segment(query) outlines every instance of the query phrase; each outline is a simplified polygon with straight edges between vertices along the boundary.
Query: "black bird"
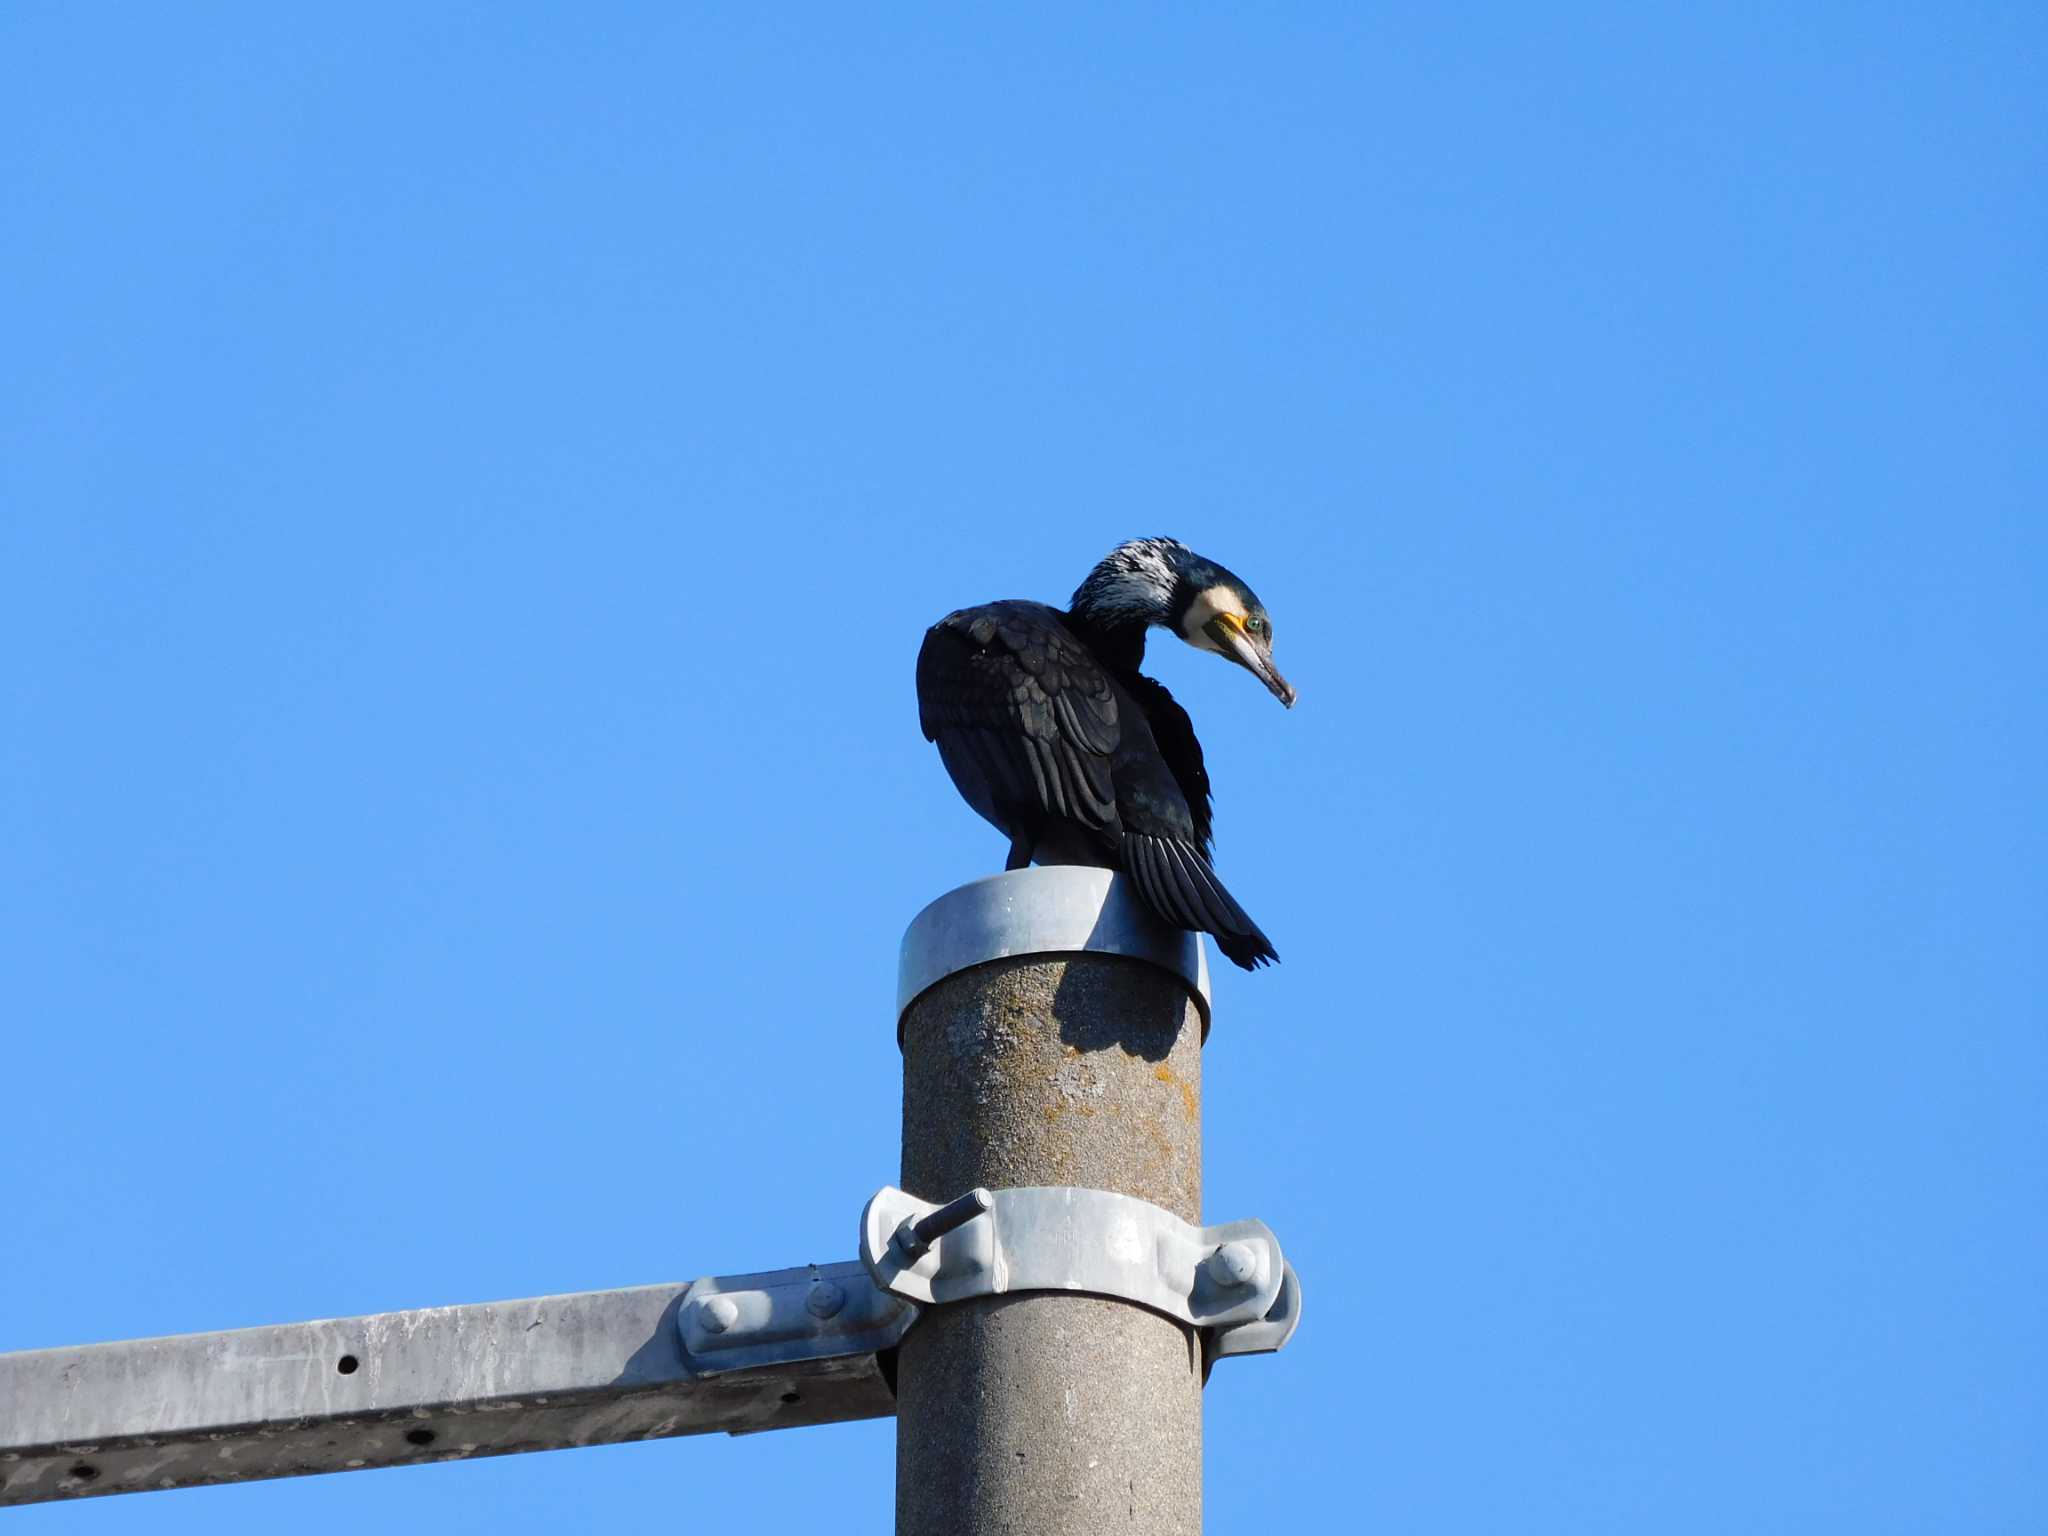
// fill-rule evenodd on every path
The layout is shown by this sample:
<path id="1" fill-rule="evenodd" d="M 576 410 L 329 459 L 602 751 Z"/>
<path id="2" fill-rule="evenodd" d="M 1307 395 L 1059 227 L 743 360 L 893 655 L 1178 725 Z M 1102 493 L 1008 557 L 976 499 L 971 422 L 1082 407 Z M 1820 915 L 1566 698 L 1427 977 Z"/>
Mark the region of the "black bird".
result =
<path id="1" fill-rule="evenodd" d="M 920 724 L 967 803 L 1012 840 L 1006 869 L 1031 863 L 1096 865 L 1124 871 L 1151 908 L 1174 927 L 1209 932 L 1227 957 L 1246 970 L 1279 958 L 1271 943 L 1222 885 L 1211 869 L 1211 793 L 1201 749 L 1188 716 L 1161 684 L 1139 672 L 1148 626 L 1168 627 L 1187 643 L 1233 660 L 1255 674 L 1286 707 L 1297 694 L 1272 665 L 1272 622 L 1260 601 L 1238 577 L 1172 539 L 1125 542 L 1097 565 L 1075 592 L 1067 612 L 1026 600 L 1000 601 L 951 613 L 928 631 L 917 664 Z"/>

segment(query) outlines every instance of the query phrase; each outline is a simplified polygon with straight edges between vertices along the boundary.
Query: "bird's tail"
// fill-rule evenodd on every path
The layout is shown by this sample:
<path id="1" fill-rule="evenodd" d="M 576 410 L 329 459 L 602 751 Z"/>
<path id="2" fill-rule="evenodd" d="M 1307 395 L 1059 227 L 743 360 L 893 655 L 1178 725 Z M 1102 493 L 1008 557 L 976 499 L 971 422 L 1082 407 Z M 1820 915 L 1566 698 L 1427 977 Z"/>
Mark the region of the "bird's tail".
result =
<path id="1" fill-rule="evenodd" d="M 1201 849 L 1185 841 L 1126 832 L 1122 840 L 1122 867 L 1131 875 L 1148 905 L 1175 927 L 1211 933 L 1224 956 L 1248 971 L 1279 959 L 1273 945 L 1217 879 Z"/>

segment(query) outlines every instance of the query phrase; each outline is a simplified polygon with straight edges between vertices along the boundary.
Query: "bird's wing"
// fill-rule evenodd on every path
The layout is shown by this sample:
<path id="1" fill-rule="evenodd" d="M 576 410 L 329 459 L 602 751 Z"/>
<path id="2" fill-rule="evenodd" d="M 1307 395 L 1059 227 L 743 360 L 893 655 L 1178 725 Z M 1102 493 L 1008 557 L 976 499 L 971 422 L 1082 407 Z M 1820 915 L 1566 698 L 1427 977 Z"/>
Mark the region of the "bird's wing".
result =
<path id="1" fill-rule="evenodd" d="M 1144 674 L 1132 674 L 1123 679 L 1126 688 L 1145 713 L 1152 735 L 1185 801 L 1192 826 L 1192 841 L 1206 852 L 1212 844 L 1212 794 L 1201 748 L 1188 715 L 1162 684 Z"/>
<path id="2" fill-rule="evenodd" d="M 1217 878 L 1205 854 L 1190 841 L 1156 833 L 1125 832 L 1120 849 L 1122 867 L 1133 877 L 1147 903 L 1175 926 L 1209 932 L 1227 957 L 1246 970 L 1278 960 L 1278 955 L 1270 941 Z"/>
<path id="3" fill-rule="evenodd" d="M 1132 701 L 1142 712 L 1152 740 L 1136 751 L 1129 730 L 1118 760 L 1117 784 L 1125 832 L 1120 850 L 1122 867 L 1132 876 L 1149 905 L 1175 925 L 1209 932 L 1227 957 L 1247 970 L 1279 959 L 1273 945 L 1213 873 L 1208 851 L 1211 837 L 1211 793 L 1201 749 L 1188 716 L 1162 684 L 1141 674 L 1121 679 Z"/>
<path id="4" fill-rule="evenodd" d="M 1063 625 L 1056 611 L 1035 603 L 1001 602 L 955 612 L 930 629 L 919 656 L 916 679 L 924 737 L 938 744 L 950 770 L 971 804 L 1015 833 L 1020 821 L 1037 825 L 1054 816 L 1077 824 L 1112 849 L 1121 832 L 1111 763 L 1121 735 L 1116 694 L 1102 667 Z M 981 784 L 970 787 L 962 772 L 978 776 Z M 975 788 L 986 790 L 986 803 L 977 799 Z"/>

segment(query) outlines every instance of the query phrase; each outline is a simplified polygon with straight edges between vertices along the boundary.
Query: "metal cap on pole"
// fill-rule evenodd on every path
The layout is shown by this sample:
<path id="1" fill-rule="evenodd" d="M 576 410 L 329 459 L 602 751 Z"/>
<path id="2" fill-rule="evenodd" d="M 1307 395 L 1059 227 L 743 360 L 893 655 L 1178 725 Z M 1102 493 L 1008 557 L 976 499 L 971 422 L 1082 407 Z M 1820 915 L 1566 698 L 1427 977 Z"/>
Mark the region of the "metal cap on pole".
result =
<path id="1" fill-rule="evenodd" d="M 1067 1185 L 1139 1198 L 1197 1225 L 1201 1218 L 1201 1046 L 1209 1016 L 1208 975 L 1198 936 L 1164 927 L 1105 869 L 1060 866 L 1013 871 L 951 891 L 920 913 L 903 940 L 898 1027 L 904 1058 L 902 1189 L 968 1222 L 975 1215 L 955 1198 L 969 1191 Z M 898 1367 L 898 1536 L 1067 1536 L 1126 1529 L 1171 1536 L 1200 1532 L 1202 1343 L 1191 1326 L 1138 1303 L 1101 1295 L 1036 1292 L 979 1296 L 932 1308 L 903 1340 Z"/>

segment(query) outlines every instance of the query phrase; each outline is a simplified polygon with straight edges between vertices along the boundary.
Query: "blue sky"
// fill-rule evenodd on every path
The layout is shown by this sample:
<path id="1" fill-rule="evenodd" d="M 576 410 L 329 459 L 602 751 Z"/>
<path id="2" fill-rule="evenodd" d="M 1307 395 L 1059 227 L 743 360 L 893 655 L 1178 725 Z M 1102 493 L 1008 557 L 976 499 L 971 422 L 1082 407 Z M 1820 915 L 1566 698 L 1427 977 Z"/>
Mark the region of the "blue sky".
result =
<path id="1" fill-rule="evenodd" d="M 0 12 L 0 1168 L 0 1350 L 620 1285 L 850 1256 L 861 1200 L 896 1173 L 895 943 L 922 903 L 1003 858 L 917 734 L 910 672 L 925 624 L 990 596 L 1059 598 L 1118 539 L 1166 531 L 1241 572 L 1271 607 L 1296 711 L 1212 659 L 1155 645 L 1155 667 L 1195 716 L 1218 787 L 1219 868 L 1286 961 L 1253 977 L 1222 968 L 1207 1063 L 1208 1215 L 1271 1222 L 1305 1279 L 1308 1320 L 1287 1354 L 1219 1369 L 1207 1399 L 1210 1526 L 1483 1533 L 2035 1533 L 2048 1526 L 2048 1051 L 2044 990 L 2048 26 L 2032 6 L 1032 8 L 53 6 Z M 14 1514 L 23 1532 L 444 1530 L 889 1528 L 892 1427 L 876 1424 L 84 1502 Z"/>

